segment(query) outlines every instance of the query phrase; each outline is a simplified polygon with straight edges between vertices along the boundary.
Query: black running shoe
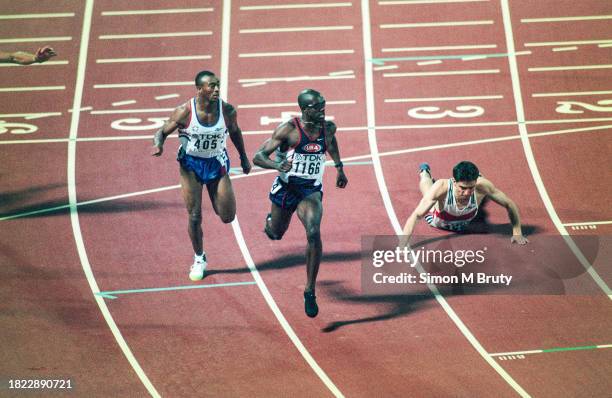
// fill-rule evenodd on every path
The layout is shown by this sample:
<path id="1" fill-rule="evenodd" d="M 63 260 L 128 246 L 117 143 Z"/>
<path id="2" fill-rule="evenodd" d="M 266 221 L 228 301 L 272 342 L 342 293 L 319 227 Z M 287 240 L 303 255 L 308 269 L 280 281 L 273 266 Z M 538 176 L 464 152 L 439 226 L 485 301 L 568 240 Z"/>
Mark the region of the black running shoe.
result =
<path id="1" fill-rule="evenodd" d="M 316 302 L 316 297 L 314 293 L 314 291 L 310 292 L 304 292 L 305 308 L 305 312 L 307 316 L 313 318 L 317 316 L 318 314 L 318 306 Z"/>

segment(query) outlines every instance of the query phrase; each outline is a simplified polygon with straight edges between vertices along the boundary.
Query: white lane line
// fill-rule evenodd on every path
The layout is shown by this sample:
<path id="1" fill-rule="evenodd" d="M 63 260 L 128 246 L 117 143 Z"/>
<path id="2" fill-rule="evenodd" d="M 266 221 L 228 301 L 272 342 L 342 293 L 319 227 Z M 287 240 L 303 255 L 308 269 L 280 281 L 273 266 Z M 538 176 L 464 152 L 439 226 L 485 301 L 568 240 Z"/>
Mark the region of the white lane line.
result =
<path id="1" fill-rule="evenodd" d="M 601 39 L 599 40 L 593 40 L 571 41 L 545 42 L 539 42 L 523 43 L 527 47 L 553 46 L 585 45 L 592 44 L 597 44 L 612 43 L 612 39 Z"/>
<path id="2" fill-rule="evenodd" d="M 528 71 L 533 72 L 558 71 L 573 70 L 581 70 L 604 69 L 608 69 L 612 68 L 612 64 L 603 64 L 601 65 L 591 65 L 569 66 L 547 67 L 542 67 L 528 68 Z"/>
<path id="3" fill-rule="evenodd" d="M 257 78 L 239 79 L 238 82 L 241 83 L 278 82 L 301 81 L 329 80 L 344 79 L 352 79 L 356 76 L 343 75 L 341 76 L 302 76 L 288 77 L 266 78 Z"/>
<path id="4" fill-rule="evenodd" d="M 400 67 L 397 65 L 386 65 L 382 66 L 376 66 L 372 69 L 375 71 L 390 70 L 397 69 Z"/>
<path id="5" fill-rule="evenodd" d="M 612 15 L 597 15 L 593 16 L 574 16 L 566 17 L 544 18 L 529 18 L 521 19 L 521 23 L 530 23 L 553 22 L 579 21 L 598 20 L 603 20 L 612 19 Z"/>
<path id="6" fill-rule="evenodd" d="M 578 49 L 578 47 L 576 46 L 573 46 L 569 47 L 558 47 L 552 48 L 552 51 L 555 52 L 572 51 L 574 51 Z"/>
<path id="7" fill-rule="evenodd" d="M 55 18 L 74 17 L 76 13 L 41 13 L 37 14 L 22 14 L 4 15 L 0 15 L 0 20 L 6 20 L 27 19 L 32 19 L 45 18 L 43 19 L 51 18 Z"/>
<path id="8" fill-rule="evenodd" d="M 547 120 L 537 120 L 520 122 L 514 121 L 490 122 L 464 123 L 452 123 L 430 124 L 420 124 L 379 126 L 375 127 L 380 130 L 409 129 L 438 128 L 453 128 L 476 127 L 507 126 L 515 126 L 523 124 L 529 125 L 530 124 L 554 124 L 577 123 L 602 122 L 608 122 L 612 121 L 612 118 L 592 118 L 590 119 L 569 119 Z"/>
<path id="9" fill-rule="evenodd" d="M 0 87 L 0 92 L 15 92 L 36 91 L 44 91 L 65 90 L 67 86 L 33 86 L 31 87 Z"/>
<path id="10" fill-rule="evenodd" d="M 490 49 L 497 48 L 497 45 L 493 44 L 484 44 L 480 45 L 465 45 L 443 46 L 415 47 L 391 48 L 384 48 L 380 51 L 385 52 L 403 52 L 426 51 L 453 50 L 479 49 Z"/>
<path id="11" fill-rule="evenodd" d="M 137 34 L 129 34 L 107 35 L 102 35 L 97 38 L 104 40 L 127 39 L 151 38 L 172 37 L 180 37 L 203 36 L 208 36 L 212 35 L 212 31 L 196 31 L 192 32 L 177 32 L 159 33 Z"/>
<path id="12" fill-rule="evenodd" d="M 487 56 L 485 55 L 473 55 L 471 56 L 465 56 L 460 59 L 463 61 L 469 61 L 478 60 L 487 59 Z"/>
<path id="13" fill-rule="evenodd" d="M 380 29 L 389 29 L 412 28 L 437 27 L 445 27 L 466 26 L 489 25 L 493 25 L 495 21 L 491 20 L 480 20 L 478 21 L 459 21 L 437 22 L 412 23 L 390 24 L 384 24 L 380 25 Z"/>
<path id="14" fill-rule="evenodd" d="M 547 120 L 538 120 L 519 122 L 515 121 L 497 122 L 462 123 L 423 124 L 398 125 L 382 126 L 377 126 L 376 128 L 381 130 L 390 129 L 388 130 L 399 129 L 412 129 L 435 128 L 452 128 L 475 127 L 507 126 L 515 126 L 523 124 L 529 125 L 530 124 L 554 124 L 577 123 L 602 122 L 608 122 L 612 121 L 612 118 L 593 118 L 589 119 L 569 119 Z"/>
<path id="15" fill-rule="evenodd" d="M 431 76 L 437 76 L 460 75 L 488 74 L 496 74 L 500 73 L 500 69 L 485 69 L 481 70 L 461 70 L 447 71 L 425 72 L 409 72 L 387 73 L 383 73 L 383 77 L 408 77 Z"/>
<path id="16" fill-rule="evenodd" d="M 240 53 L 238 58 L 272 57 L 297 56 L 327 55 L 342 54 L 353 54 L 355 50 L 349 49 L 342 50 L 326 50 L 304 51 L 277 52 L 246 53 Z"/>
<path id="17" fill-rule="evenodd" d="M 126 100 L 124 101 L 114 102 L 110 105 L 115 106 L 121 106 L 130 104 L 134 104 L 138 102 L 135 100 Z"/>
<path id="18" fill-rule="evenodd" d="M 355 27 L 351 26 L 313 26 L 311 27 L 297 27 L 275 28 L 249 29 L 240 29 L 238 33 L 245 34 L 268 33 L 294 32 L 320 31 L 352 30 Z"/>
<path id="19" fill-rule="evenodd" d="M 354 74 L 354 70 L 343 70 L 345 71 L 340 71 L 330 72 L 329 75 L 332 76 L 348 75 L 352 75 Z"/>
<path id="20" fill-rule="evenodd" d="M 16 43 L 37 42 L 41 42 L 49 43 L 47 42 L 67 41 L 71 41 L 73 37 L 67 36 L 59 36 L 55 37 L 38 37 L 22 38 L 18 38 L 0 39 L 0 44 L 11 43 Z"/>
<path id="21" fill-rule="evenodd" d="M 370 61 L 376 64 L 391 61 L 395 61 L 399 62 L 404 61 L 431 60 L 459 59 L 464 60 L 482 59 L 491 58 L 507 57 L 510 54 L 504 53 L 492 53 L 488 54 L 480 54 L 458 55 L 443 55 L 421 56 L 400 57 L 380 58 L 375 58 Z M 515 55 L 528 55 L 532 54 L 532 51 L 521 51 L 514 54 Z"/>
<path id="22" fill-rule="evenodd" d="M 394 230 L 400 228 L 399 223 L 395 214 L 387 188 L 381 164 L 378 148 L 375 127 L 368 130 L 368 140 L 375 174 L 378 186 L 386 211 L 389 215 L 389 219 Z M 367 126 L 376 126 L 376 121 L 375 104 L 374 100 L 375 96 L 373 72 L 371 63 L 365 61 L 364 72 L 365 75 L 366 105 Z M 369 0 L 361 0 L 362 27 L 363 31 L 363 47 L 365 60 L 371 59 L 373 55 L 372 46 L 372 39 Z"/>
<path id="23" fill-rule="evenodd" d="M 127 83 L 105 84 L 95 84 L 93 87 L 97 89 L 120 88 L 150 87 L 178 86 L 189 86 L 193 85 L 193 80 L 188 82 L 158 82 L 136 83 Z"/>
<path id="24" fill-rule="evenodd" d="M 572 96 L 579 96 L 602 95 L 607 95 L 612 94 L 612 90 L 608 90 L 606 91 L 595 91 L 573 92 L 564 92 L 542 93 L 536 93 L 532 94 L 532 97 L 555 97 L 559 96 L 563 97 Z"/>
<path id="25" fill-rule="evenodd" d="M 49 61 L 42 63 L 36 63 L 29 65 L 28 66 L 28 67 L 35 66 L 48 66 L 61 65 L 65 65 L 69 64 L 69 61 L 65 60 L 63 61 Z M 0 67 L 22 67 L 22 65 L 16 64 L 0 64 Z"/>
<path id="26" fill-rule="evenodd" d="M 93 107 L 91 106 L 85 106 L 87 107 L 82 107 L 78 109 L 75 110 L 78 112 L 89 111 L 93 109 Z M 68 109 L 69 114 L 70 113 L 74 111 L 73 109 Z"/>
<path id="27" fill-rule="evenodd" d="M 481 344 L 471 332 L 440 293 L 435 285 L 428 283 L 428 287 L 437 301 L 449 317 L 454 323 L 463 335 L 490 366 L 516 391 L 523 397 L 529 396 L 522 388 L 487 352 Z M 368 132 L 368 138 L 375 173 L 380 193 L 389 219 L 393 227 L 395 234 L 402 235 L 403 230 L 398 218 L 394 210 L 385 181 L 377 146 L 376 130 L 371 128 Z M 375 93 L 370 62 L 364 62 L 365 66 L 366 78 L 367 119 L 368 125 L 375 126 L 374 97 Z M 371 59 L 372 55 L 372 49 L 370 31 L 370 27 L 369 0 L 361 0 L 364 31 L 364 60 Z M 420 274 L 424 272 L 422 265 L 418 263 L 417 268 Z"/>
<path id="28" fill-rule="evenodd" d="M 490 354 L 493 356 L 511 356 L 535 354 L 547 353 L 556 352 L 564 352 L 582 350 L 587 350 L 608 348 L 612 348 L 612 344 L 605 344 L 603 345 L 598 345 L 578 347 L 567 347 L 548 349 L 531 350 L 500 353 Z"/>
<path id="29" fill-rule="evenodd" d="M 347 7 L 351 7 L 353 3 L 349 2 L 342 2 L 340 3 L 321 3 L 299 4 L 287 4 L 271 5 L 249 6 L 241 6 L 240 9 L 242 11 L 251 11 L 266 10 L 289 9 L 293 9 L 316 8 L 326 8 Z"/>
<path id="30" fill-rule="evenodd" d="M 612 43 L 605 43 L 603 44 L 598 44 L 598 47 L 601 48 L 605 48 L 612 47 Z"/>
<path id="31" fill-rule="evenodd" d="M 232 0 L 223 0 L 222 26 L 221 29 L 221 43 L 220 66 L 220 80 L 222 83 L 220 89 L 221 98 L 225 99 L 225 101 L 228 101 L 229 76 L 229 62 L 231 38 L 231 20 Z"/>
<path id="32" fill-rule="evenodd" d="M 152 108 L 148 109 L 125 109 L 117 110 L 113 109 L 109 110 L 102 110 L 92 111 L 91 114 L 94 115 L 118 114 L 129 113 L 163 113 L 172 112 L 175 108 Z"/>
<path id="33" fill-rule="evenodd" d="M 189 13 L 198 13 L 213 12 L 214 8 L 185 8 L 181 9 L 168 9 L 146 10 L 136 10 L 114 11 L 105 11 L 100 14 L 103 16 L 114 16 L 137 15 L 147 15 L 166 14 Z"/>
<path id="34" fill-rule="evenodd" d="M 428 61 L 423 61 L 417 62 L 417 65 L 422 66 L 437 64 L 441 64 L 443 62 L 440 60 L 430 60 Z"/>
<path id="35" fill-rule="evenodd" d="M 591 221 L 589 222 L 583 222 L 569 223 L 565 223 L 562 225 L 567 226 L 574 226 L 593 225 L 608 225 L 612 224 L 612 221 Z"/>
<path id="36" fill-rule="evenodd" d="M 171 94 L 163 95 L 162 95 L 154 97 L 155 100 L 163 100 L 167 99 L 176 98 L 180 97 L 180 94 L 176 93 Z"/>
<path id="37" fill-rule="evenodd" d="M 242 87 L 249 88 L 247 87 L 252 87 L 266 85 L 267 83 L 268 82 L 258 81 L 260 82 L 255 82 L 242 84 Z"/>
<path id="38" fill-rule="evenodd" d="M 595 270 L 571 238 L 568 231 L 563 225 L 554 207 L 543 182 L 530 144 L 527 126 L 525 123 L 520 123 L 518 127 L 526 159 L 537 189 L 551 220 L 566 243 L 576 257 L 596 283 L 612 301 L 612 291 Z M 517 60 L 515 56 L 509 56 L 510 72 L 517 118 L 519 122 L 525 121 L 524 109 L 521 90 Z M 508 0 L 501 0 L 503 18 L 507 47 L 510 54 L 514 52 L 515 47 Z"/>
<path id="39" fill-rule="evenodd" d="M 425 4 L 432 4 L 453 3 L 457 3 L 480 2 L 487 2 L 491 0 L 390 0 L 388 1 L 379 1 L 378 4 L 381 5 L 402 5 Z"/>
<path id="40" fill-rule="evenodd" d="M 458 147 L 500 142 L 520 139 L 521 135 L 507 136 L 443 144 L 426 146 L 383 152 L 378 153 L 380 157 L 395 156 L 411 153 L 421 152 Z M 175 185 L 101 198 L 77 203 L 77 206 L 82 206 L 109 201 L 153 193 L 180 188 L 180 185 Z M 574 133 L 581 132 L 588 132 L 612 129 L 612 125 L 553 131 L 535 133 L 530 133 L 528 137 L 539 137 Z M 150 140 L 152 135 L 129 136 L 77 138 L 76 142 L 91 142 L 125 140 Z M 49 208 L 45 208 L 37 210 L 0 217 L 1 221 L 41 214 L 69 208 L 70 206 L 68 204 Z M 5 141 L 0 141 L 0 145 L 5 144 L 28 144 L 65 143 L 70 141 L 70 139 L 63 138 L 58 139 L 19 140 Z M 275 170 L 267 170 L 257 169 L 260 171 L 246 175 L 243 174 L 229 177 L 232 179 L 245 178 L 250 178 L 264 174 L 275 173 Z M 371 154 L 366 154 L 343 158 L 348 162 L 372 158 Z M 272 134 L 271 130 L 256 132 L 263 134 Z M 354 130 L 368 130 L 365 126 Z M 331 165 L 333 161 L 329 160 L 325 165 Z M 168 137 L 172 139 L 178 138 L 177 136 Z M 345 127 L 343 131 L 347 130 Z"/>
<path id="41" fill-rule="evenodd" d="M 60 116 L 63 114 L 60 112 L 41 112 L 39 113 L 28 113 L 6 114 L 0 114 L 0 119 L 3 118 L 20 118 L 22 117 L 26 119 L 34 119 L 47 117 L 54 116 Z"/>
<path id="42" fill-rule="evenodd" d="M 421 98 L 409 98 L 387 99 L 384 100 L 385 103 L 392 103 L 415 102 L 427 102 L 450 101 L 478 100 L 481 100 L 504 99 L 503 95 L 491 95 L 487 96 L 471 96 L 449 97 L 443 97 Z"/>
<path id="43" fill-rule="evenodd" d="M 76 139 L 78 135 L 78 129 L 80 113 L 76 111 L 72 113 L 70 128 L 70 140 L 68 144 L 67 177 L 70 212 L 70 218 L 75 242 L 82 267 L 96 302 L 100 308 L 101 312 L 118 344 L 128 361 L 151 396 L 156 397 L 161 397 L 142 369 L 122 335 L 107 307 L 103 298 L 96 296 L 100 291 L 93 273 L 86 250 L 81 230 L 77 206 L 76 175 Z M 82 105 L 89 39 L 93 9 L 93 0 L 86 1 L 83 21 L 83 28 L 80 42 L 79 57 L 72 110 L 78 110 Z"/>
<path id="44" fill-rule="evenodd" d="M 101 59 L 97 59 L 95 63 L 121 63 L 130 62 L 128 63 L 137 62 L 148 62 L 171 61 L 199 60 L 212 59 L 211 55 L 195 55 L 191 56 L 183 56 L 161 57 L 156 57 L 134 58 L 121 58 Z"/>
<path id="45" fill-rule="evenodd" d="M 380 157 L 390 156 L 407 153 L 417 152 L 454 147 L 472 145 L 502 141 L 520 139 L 519 135 L 501 137 L 459 142 L 406 149 L 379 153 Z M 588 132 L 612 129 L 612 125 L 601 125 L 592 127 L 568 129 L 534 133 L 528 133 L 529 137 L 539 137 L 550 136 L 581 132 Z M 75 140 L 78 142 L 94 142 L 111 141 L 134 140 L 151 140 L 151 134 L 146 135 L 130 135 L 78 138 Z M 0 140 L 0 145 L 25 144 L 66 143 L 70 139 L 62 138 L 60 139 Z M 338 131 L 343 133 L 368 131 L 370 128 L 363 126 L 357 126 L 355 127 L 339 127 Z M 273 130 L 260 130 L 258 131 L 243 131 L 243 135 L 271 135 Z M 399 130 L 407 126 L 383 126 L 372 127 L 378 130 Z M 371 155 L 363 155 L 346 159 L 357 160 L 369 157 Z M 130 110 L 123 110 L 122 113 L 130 113 Z M 169 136 L 170 139 L 179 138 L 176 136 Z M 171 112 L 174 108 L 169 109 Z M 507 123 L 504 125 L 511 125 Z"/>
<path id="46" fill-rule="evenodd" d="M 283 107 L 297 107 L 297 102 L 287 102 L 285 103 L 272 103 L 250 104 L 245 104 L 237 105 L 236 108 L 241 109 L 260 108 Z M 326 105 L 345 105 L 354 104 L 357 102 L 354 100 L 339 100 L 337 101 L 326 101 Z"/>
<path id="47" fill-rule="evenodd" d="M 258 271 L 248 248 L 241 229 L 237 215 L 231 224 L 243 257 L 262 295 L 283 329 L 296 348 L 313 371 L 325 385 L 335 397 L 340 398 L 344 396 L 312 356 L 303 344 L 279 308 Z M 226 51 L 227 55 L 221 55 L 221 73 L 222 81 L 228 81 L 229 67 L 230 32 L 231 14 L 231 0 L 224 0 L 223 3 L 222 41 L 221 45 L 222 51 Z M 227 100 L 229 99 L 228 88 L 229 84 L 225 84 L 221 86 L 221 97 Z"/>

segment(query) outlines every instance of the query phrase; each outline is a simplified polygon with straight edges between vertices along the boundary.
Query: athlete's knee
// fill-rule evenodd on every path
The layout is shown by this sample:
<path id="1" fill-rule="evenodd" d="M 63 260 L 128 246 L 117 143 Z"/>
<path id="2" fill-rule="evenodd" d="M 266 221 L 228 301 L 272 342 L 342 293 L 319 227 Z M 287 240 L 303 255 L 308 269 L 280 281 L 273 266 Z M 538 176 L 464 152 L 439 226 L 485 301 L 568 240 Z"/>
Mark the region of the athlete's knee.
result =
<path id="1" fill-rule="evenodd" d="M 198 226 L 201 225 L 202 221 L 202 215 L 201 211 L 197 210 L 194 210 L 189 212 L 189 223 L 194 226 Z"/>
<path id="2" fill-rule="evenodd" d="M 306 227 L 306 234 L 307 240 L 309 244 L 320 244 L 321 240 L 320 229 L 319 225 L 310 225 Z"/>

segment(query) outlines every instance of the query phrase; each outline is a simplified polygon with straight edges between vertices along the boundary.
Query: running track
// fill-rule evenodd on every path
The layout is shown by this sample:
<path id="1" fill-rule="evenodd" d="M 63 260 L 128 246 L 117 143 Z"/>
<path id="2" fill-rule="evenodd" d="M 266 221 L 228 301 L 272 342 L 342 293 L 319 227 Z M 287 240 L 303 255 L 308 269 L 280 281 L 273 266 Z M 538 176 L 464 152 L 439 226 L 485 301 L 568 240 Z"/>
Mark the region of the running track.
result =
<path id="1" fill-rule="evenodd" d="M 588 295 L 511 295 L 445 296 L 369 295 L 360 293 L 361 236 L 396 234 L 419 198 L 415 169 L 425 159 L 442 175 L 461 159 L 470 159 L 518 204 L 535 247 L 540 236 L 593 234 L 603 242 L 611 230 L 610 189 L 611 118 L 610 55 L 612 6 L 601 1 L 445 1 L 313 3 L 326 8 L 287 8 L 282 1 L 173 2 L 131 1 L 130 6 L 92 0 L 80 2 L 22 1 L 1 8 L 0 40 L 4 49 L 31 49 L 48 42 L 61 54 L 48 64 L 26 67 L 0 67 L 0 158 L 3 166 L 0 195 L 2 314 L 1 396 L 20 396 L 6 389 L 8 378 L 70 378 L 75 386 L 66 396 L 454 396 L 609 396 L 612 355 L 610 244 L 601 247 L 590 274 L 582 273 L 574 282 L 589 289 Z M 218 71 L 224 82 L 224 97 L 237 106 L 248 152 L 252 154 L 277 123 L 295 109 L 295 96 L 304 86 L 317 88 L 328 98 L 328 113 L 337 122 L 342 158 L 356 162 L 346 168 L 350 186 L 344 191 L 335 189 L 333 168 L 325 176 L 324 258 L 317 287 L 321 312 L 314 321 L 303 316 L 304 236 L 296 221 L 282 242 L 269 242 L 261 231 L 272 174 L 234 175 L 239 220 L 231 226 L 205 216 L 205 240 L 211 271 L 202 284 L 245 284 L 212 288 L 125 294 L 113 300 L 93 293 L 185 285 L 190 255 L 171 139 L 161 160 L 148 156 L 151 134 L 176 105 L 193 95 L 192 77 L 202 68 Z M 504 210 L 488 205 L 488 223 L 493 226 L 507 223 Z M 417 234 L 443 236 L 419 224 Z M 164 13 L 126 13 L 122 11 L 164 9 Z M 602 345 L 599 349 L 568 349 Z"/>

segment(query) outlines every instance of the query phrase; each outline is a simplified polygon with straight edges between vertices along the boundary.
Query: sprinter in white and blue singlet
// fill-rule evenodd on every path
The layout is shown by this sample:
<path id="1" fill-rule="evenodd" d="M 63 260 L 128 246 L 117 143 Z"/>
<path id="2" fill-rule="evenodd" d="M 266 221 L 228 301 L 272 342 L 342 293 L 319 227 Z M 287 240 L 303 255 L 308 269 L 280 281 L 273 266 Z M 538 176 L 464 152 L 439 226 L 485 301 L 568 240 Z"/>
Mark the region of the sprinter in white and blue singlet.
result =
<path id="1" fill-rule="evenodd" d="M 406 221 L 403 231 L 403 238 L 400 245 L 407 245 L 419 218 L 424 218 L 431 227 L 462 233 L 476 216 L 480 205 L 487 196 L 496 203 L 506 208 L 512 227 L 512 235 L 511 242 L 522 245 L 528 243 L 528 239 L 523 235 L 518 208 L 510 198 L 481 175 L 476 165 L 468 161 L 462 161 L 453 168 L 453 178 L 434 181 L 428 163 L 422 163 L 419 167 L 419 187 L 423 197 L 419 204 Z"/>
<path id="2" fill-rule="evenodd" d="M 315 317 L 318 313 L 315 292 L 316 279 L 322 254 L 322 244 L 320 234 L 320 225 L 322 217 L 322 184 L 327 151 L 331 157 L 337 170 L 336 185 L 339 189 L 346 187 L 348 181 L 344 172 L 335 135 L 336 127 L 333 122 L 325 120 L 325 99 L 315 90 L 308 89 L 301 92 L 298 97 L 298 104 L 302 113 L 300 117 L 292 119 L 281 124 L 276 128 L 271 138 L 266 140 L 253 159 L 253 163 L 263 168 L 279 170 L 279 174 L 274 181 L 269 196 L 272 203 L 271 210 L 266 219 L 264 231 L 271 240 L 280 240 L 288 228 L 294 211 L 305 228 L 307 240 L 306 260 L 307 270 L 307 282 L 304 289 L 305 311 L 309 317 Z M 269 158 L 275 152 L 275 160 Z"/>
<path id="3" fill-rule="evenodd" d="M 206 186 L 214 211 L 224 223 L 231 223 L 235 217 L 236 209 L 235 197 L 229 176 L 230 164 L 226 148 L 226 141 L 228 134 L 239 153 L 242 170 L 246 175 L 251 171 L 251 165 L 245 150 L 241 131 L 237 121 L 237 115 L 233 106 L 223 101 L 219 96 L 219 80 L 211 71 L 201 71 L 195 78 L 197 95 L 186 103 L 176 108 L 164 126 L 157 131 L 154 137 L 153 156 L 161 156 L 166 138 L 178 128 L 180 143 L 177 159 L 179 163 L 182 194 L 189 214 L 188 231 L 194 252 L 194 261 L 191 267 L 189 276 L 193 281 L 202 280 L 207 264 L 206 257 L 203 246 L 202 217 L 201 205 L 203 186 Z"/>

